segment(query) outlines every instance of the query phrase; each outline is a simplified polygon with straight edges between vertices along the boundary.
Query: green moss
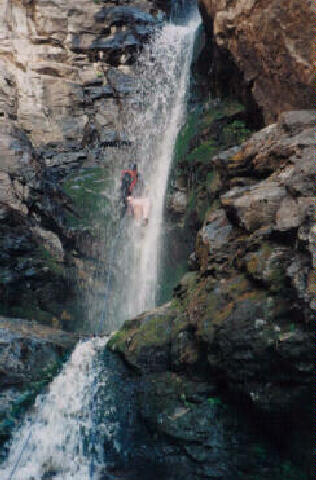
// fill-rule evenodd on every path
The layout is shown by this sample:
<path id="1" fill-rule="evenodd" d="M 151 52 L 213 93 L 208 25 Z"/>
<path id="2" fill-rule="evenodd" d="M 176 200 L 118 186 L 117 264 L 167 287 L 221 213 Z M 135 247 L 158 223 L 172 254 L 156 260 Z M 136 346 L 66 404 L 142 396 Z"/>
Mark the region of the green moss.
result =
<path id="1" fill-rule="evenodd" d="M 236 101 L 228 99 L 223 101 L 217 106 L 210 109 L 205 112 L 202 122 L 202 127 L 207 127 L 211 126 L 214 121 L 220 120 L 226 117 L 230 117 L 234 116 L 239 113 L 245 112 L 245 106 L 240 103 Z"/>
<path id="2" fill-rule="evenodd" d="M 247 129 L 244 122 L 239 120 L 236 120 L 231 123 L 225 126 L 222 131 L 222 142 L 231 145 L 238 145 L 244 142 L 250 137 L 251 131 Z"/>
<path id="3" fill-rule="evenodd" d="M 110 215 L 109 200 L 103 193 L 111 183 L 107 169 L 95 167 L 96 168 L 85 168 L 67 178 L 62 187 L 66 194 L 70 196 L 74 205 L 77 215 L 71 213 L 67 217 L 67 221 L 70 226 L 91 227 L 95 226 L 96 228 L 100 227 L 100 217 L 103 223 L 104 217 Z"/>
<path id="4" fill-rule="evenodd" d="M 173 313 L 166 313 L 166 315 L 145 314 L 137 318 L 137 319 L 126 322 L 122 328 L 112 336 L 108 343 L 108 347 L 112 350 L 127 354 L 137 358 L 142 349 L 157 346 L 162 346 L 169 342 L 171 337 L 171 322 L 174 317 Z"/>
<path id="5" fill-rule="evenodd" d="M 144 347 L 158 345 L 162 345 L 166 343 L 170 340 L 170 317 L 166 315 L 167 316 L 162 316 L 154 317 L 142 324 L 141 328 L 139 330 L 135 336 L 135 346 L 138 350 Z"/>
<path id="6" fill-rule="evenodd" d="M 268 244 L 264 244 L 260 250 L 249 255 L 248 259 L 246 264 L 248 272 L 253 276 L 265 280 L 270 286 L 270 290 L 276 293 L 282 291 L 285 287 L 286 280 L 284 268 L 281 261 L 277 258 L 273 259 L 273 248 Z M 262 273 L 262 272 L 265 272 L 264 279 Z"/>
<path id="7" fill-rule="evenodd" d="M 58 276 L 64 274 L 64 270 L 62 265 L 46 248 L 42 246 L 38 246 L 37 251 L 35 251 L 35 255 L 39 257 L 38 258 L 42 260 L 45 265 L 46 266 L 47 266 L 50 271 Z"/>
<path id="8" fill-rule="evenodd" d="M 172 323 L 172 332 L 171 334 L 173 338 L 177 337 L 179 333 L 188 329 L 189 323 L 189 319 L 187 315 L 183 314 L 179 314 L 174 320 Z"/>
<path id="9" fill-rule="evenodd" d="M 124 325 L 116 332 L 112 335 L 107 344 L 108 347 L 113 350 L 117 350 L 123 352 L 126 347 L 126 340 L 131 337 L 134 333 L 140 326 L 142 321 L 142 317 L 138 317 L 136 318 L 125 321 Z"/>
<path id="10" fill-rule="evenodd" d="M 109 340 L 107 345 L 109 349 L 114 350 L 120 351 L 124 351 L 126 339 L 127 337 L 127 330 L 123 328 L 114 334 L 113 334 Z"/>
<path id="11" fill-rule="evenodd" d="M 193 164 L 196 166 L 198 164 L 206 164 L 210 163 L 213 156 L 218 150 L 218 148 L 213 140 L 211 140 L 200 144 L 199 146 L 192 150 L 190 154 L 188 154 L 187 159 L 186 159 L 188 163 Z"/>
<path id="12" fill-rule="evenodd" d="M 182 161 L 192 148 L 192 143 L 199 131 L 200 121 L 199 122 L 200 116 L 200 112 L 194 112 L 188 116 L 185 124 L 179 133 L 175 144 L 174 151 L 174 162 L 176 166 Z"/>
<path id="13" fill-rule="evenodd" d="M 180 167 L 181 171 L 189 170 L 193 163 L 209 163 L 213 155 L 217 153 L 220 149 L 241 143 L 249 136 L 250 130 L 246 128 L 244 121 L 240 120 L 233 120 L 233 117 L 244 111 L 244 106 L 239 103 L 234 101 L 227 100 L 222 102 L 218 106 L 213 106 L 204 111 L 200 109 L 194 112 L 189 115 L 185 124 L 179 133 L 175 146 L 174 153 L 174 164 L 176 169 Z M 201 141 L 201 132 L 206 132 L 210 130 L 207 140 Z M 226 125 L 216 128 L 212 131 L 215 124 L 225 119 Z"/>
<path id="14" fill-rule="evenodd" d="M 190 114 L 179 134 L 175 146 L 173 168 L 172 174 L 173 178 L 182 177 L 187 177 L 190 186 L 189 199 L 185 216 L 185 225 L 195 217 L 203 224 L 205 214 L 211 203 L 215 198 L 221 186 L 221 182 L 219 177 L 214 178 L 214 167 L 212 161 L 213 157 L 220 152 L 245 141 L 251 133 L 241 118 L 245 109 L 243 105 L 238 102 L 227 99 L 214 106 L 201 108 Z"/>
<path id="15" fill-rule="evenodd" d="M 224 290 L 226 292 L 233 298 L 237 296 L 241 295 L 250 289 L 250 284 L 246 277 L 243 275 L 238 275 L 228 281 L 225 285 Z"/>
<path id="16" fill-rule="evenodd" d="M 223 404 L 221 399 L 218 397 L 209 397 L 207 400 L 209 404 L 210 405 L 212 406 L 221 405 Z"/>

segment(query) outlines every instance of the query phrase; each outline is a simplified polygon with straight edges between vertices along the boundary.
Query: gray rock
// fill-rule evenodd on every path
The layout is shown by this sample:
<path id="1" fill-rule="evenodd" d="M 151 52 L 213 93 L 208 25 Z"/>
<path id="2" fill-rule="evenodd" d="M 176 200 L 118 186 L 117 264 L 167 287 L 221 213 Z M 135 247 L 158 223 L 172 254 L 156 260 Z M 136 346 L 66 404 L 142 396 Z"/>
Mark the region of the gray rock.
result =
<path id="1" fill-rule="evenodd" d="M 184 214 L 186 210 L 188 202 L 188 196 L 187 192 L 179 190 L 177 190 L 170 196 L 169 201 L 168 208 L 172 211 L 177 214 Z"/>
<path id="2" fill-rule="evenodd" d="M 128 95 L 134 92 L 136 87 L 135 83 L 135 79 L 131 76 L 123 73 L 114 68 L 110 68 L 107 75 L 108 81 L 111 86 L 117 95 Z"/>
<path id="3" fill-rule="evenodd" d="M 202 238 L 203 242 L 208 244 L 210 252 L 220 248 L 228 242 L 229 238 L 232 228 L 231 224 L 228 222 L 225 210 L 221 209 L 217 210 L 207 217 L 206 224 L 199 233 Z"/>
<path id="4" fill-rule="evenodd" d="M 116 7 L 104 8 L 96 14 L 95 18 L 97 22 L 103 22 L 107 21 L 108 26 L 125 24 L 130 25 L 135 23 L 146 24 L 154 24 L 158 21 L 151 15 L 137 8 L 130 6 L 114 6 Z"/>
<path id="5" fill-rule="evenodd" d="M 99 50 L 103 51 L 108 59 L 112 54 L 122 53 L 129 48 L 137 49 L 136 48 L 141 46 L 141 43 L 132 32 L 117 32 L 111 37 L 102 37 L 96 40 L 91 44 L 90 48 L 93 50 Z"/>
<path id="6" fill-rule="evenodd" d="M 16 385 L 36 379 L 41 375 L 41 370 L 50 363 L 56 362 L 60 355 L 70 350 L 76 343 L 77 339 L 75 335 L 59 330 L 41 326 L 34 322 L 30 322 L 22 319 L 0 317 L 0 366 L 2 374 L 0 383 L 2 387 L 9 385 Z"/>
<path id="7" fill-rule="evenodd" d="M 93 101 L 103 98 L 109 98 L 113 97 L 113 88 L 109 85 L 103 85 L 101 86 L 94 86 L 88 87 L 84 89 L 84 93 Z"/>

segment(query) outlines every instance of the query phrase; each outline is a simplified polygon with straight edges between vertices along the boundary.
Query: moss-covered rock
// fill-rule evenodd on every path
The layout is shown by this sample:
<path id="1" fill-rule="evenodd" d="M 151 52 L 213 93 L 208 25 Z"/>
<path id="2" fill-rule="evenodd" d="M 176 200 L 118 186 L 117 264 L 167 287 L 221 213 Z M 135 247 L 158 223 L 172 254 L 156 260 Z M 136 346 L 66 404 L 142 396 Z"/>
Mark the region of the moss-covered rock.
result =
<path id="1" fill-rule="evenodd" d="M 145 371 L 149 369 L 154 370 L 162 371 L 169 368 L 170 359 L 171 326 L 176 312 L 167 305 L 141 315 L 135 319 L 125 322 L 122 328 L 111 337 L 108 344 L 109 348 L 122 354 L 128 363 L 137 369 Z"/>
<path id="2" fill-rule="evenodd" d="M 75 214 L 67 214 L 67 221 L 70 226 L 77 227 L 88 227 L 92 230 L 96 230 L 104 227 L 104 214 L 109 215 L 109 210 L 110 196 L 109 187 L 111 180 L 108 169 L 94 166 L 90 168 L 82 168 L 75 173 L 68 176 L 63 182 L 62 187 L 65 193 L 71 198 Z"/>
<path id="3" fill-rule="evenodd" d="M 178 178 L 186 178 L 188 197 L 187 209 L 185 216 L 187 222 L 195 213 L 201 225 L 205 214 L 209 206 L 210 200 L 214 199 L 219 189 L 220 178 L 214 172 L 214 166 L 211 159 L 222 150 L 241 143 L 247 139 L 251 132 L 247 127 L 244 118 L 244 106 L 233 100 L 226 99 L 220 102 L 215 102 L 207 104 L 191 113 L 179 134 L 175 147 L 175 154 L 172 175 L 172 181 L 175 185 Z"/>
<path id="4" fill-rule="evenodd" d="M 290 257 L 290 253 L 289 249 L 268 243 L 264 243 L 258 251 L 250 253 L 246 256 L 246 266 L 247 270 L 252 277 L 257 280 L 260 280 L 267 284 L 272 292 L 280 292 L 286 289 L 286 271 Z"/>

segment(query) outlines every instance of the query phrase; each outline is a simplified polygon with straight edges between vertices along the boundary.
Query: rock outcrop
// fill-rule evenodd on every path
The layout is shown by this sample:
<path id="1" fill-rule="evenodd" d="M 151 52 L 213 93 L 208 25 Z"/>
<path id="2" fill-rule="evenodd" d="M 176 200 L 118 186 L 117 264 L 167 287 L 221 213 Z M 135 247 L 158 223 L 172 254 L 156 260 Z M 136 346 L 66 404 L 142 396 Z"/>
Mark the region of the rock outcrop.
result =
<path id="1" fill-rule="evenodd" d="M 313 42 L 314 36 L 313 23 L 314 19 L 312 2 L 308 0 L 200 0 L 201 10 L 209 36 L 208 40 L 209 44 L 210 54 L 214 59 L 213 72 L 222 75 L 222 79 L 231 84 L 237 81 L 236 71 L 228 67 L 229 63 L 236 65 L 247 87 L 252 93 L 253 98 L 261 109 L 266 123 L 274 121 L 280 112 L 298 109 L 311 108 L 313 95 Z"/>
<path id="2" fill-rule="evenodd" d="M 110 341 L 111 347 L 122 354 L 129 364 L 144 375 L 154 372 L 167 370 L 181 375 L 200 376 L 255 412 L 258 423 L 262 418 L 262 428 L 273 431 L 273 435 L 303 463 L 308 472 L 310 459 L 311 431 L 303 426 L 310 421 L 313 378 L 313 355 L 314 335 L 312 323 L 315 314 L 314 227 L 314 192 L 315 173 L 313 155 L 315 144 L 313 129 L 314 111 L 298 111 L 281 114 L 278 122 L 258 132 L 243 144 L 208 158 L 214 172 L 208 183 L 210 204 L 202 227 L 198 233 L 191 271 L 186 274 L 176 289 L 172 302 L 153 312 L 129 321 Z"/>

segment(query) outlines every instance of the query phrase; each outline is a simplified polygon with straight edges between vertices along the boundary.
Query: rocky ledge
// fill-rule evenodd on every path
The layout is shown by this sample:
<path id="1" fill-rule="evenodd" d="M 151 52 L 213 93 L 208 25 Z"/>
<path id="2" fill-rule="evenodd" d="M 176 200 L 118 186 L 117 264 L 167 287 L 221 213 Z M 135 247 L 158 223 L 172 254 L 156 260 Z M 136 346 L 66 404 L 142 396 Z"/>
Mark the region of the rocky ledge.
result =
<path id="1" fill-rule="evenodd" d="M 275 437 L 279 445 L 309 471 L 311 455 L 311 408 L 312 402 L 314 334 L 312 324 L 315 313 L 315 275 L 313 259 L 315 249 L 314 194 L 315 171 L 314 160 L 315 141 L 313 131 L 314 111 L 298 111 L 282 114 L 277 122 L 255 134 L 239 147 L 234 147 L 209 159 L 214 171 L 208 185 L 210 202 L 203 225 L 197 235 L 196 248 L 190 259 L 191 269 L 176 288 L 171 302 L 163 307 L 129 321 L 110 341 L 110 347 L 121 354 L 129 364 L 151 382 L 150 375 L 165 372 L 190 379 L 198 377 L 228 396 L 230 404 L 236 402 L 255 414 L 260 429 Z M 188 394 L 194 396 L 195 386 Z M 180 415 L 191 415 L 190 410 Z"/>

